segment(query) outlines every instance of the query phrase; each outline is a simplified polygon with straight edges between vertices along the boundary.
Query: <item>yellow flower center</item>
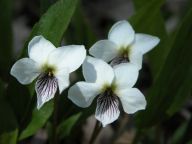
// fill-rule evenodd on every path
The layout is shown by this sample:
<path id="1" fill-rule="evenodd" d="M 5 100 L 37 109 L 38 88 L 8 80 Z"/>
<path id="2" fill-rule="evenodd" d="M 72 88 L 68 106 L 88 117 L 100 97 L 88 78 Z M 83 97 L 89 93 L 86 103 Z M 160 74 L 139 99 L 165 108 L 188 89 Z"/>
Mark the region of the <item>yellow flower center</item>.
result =
<path id="1" fill-rule="evenodd" d="M 105 84 L 101 90 L 101 93 L 108 91 L 112 91 L 110 92 L 114 93 L 116 89 L 116 85 L 114 84 L 108 85 L 110 84 Z"/>
<path id="2" fill-rule="evenodd" d="M 130 49 L 129 45 L 128 47 L 124 47 L 120 48 L 119 54 L 121 58 L 122 57 L 129 59 L 128 58 L 129 54 L 131 49 Z"/>
<path id="3" fill-rule="evenodd" d="M 56 69 L 54 66 L 52 66 L 45 64 L 44 66 L 43 64 L 42 71 L 42 72 L 47 74 L 49 77 L 53 77 L 55 73 Z"/>

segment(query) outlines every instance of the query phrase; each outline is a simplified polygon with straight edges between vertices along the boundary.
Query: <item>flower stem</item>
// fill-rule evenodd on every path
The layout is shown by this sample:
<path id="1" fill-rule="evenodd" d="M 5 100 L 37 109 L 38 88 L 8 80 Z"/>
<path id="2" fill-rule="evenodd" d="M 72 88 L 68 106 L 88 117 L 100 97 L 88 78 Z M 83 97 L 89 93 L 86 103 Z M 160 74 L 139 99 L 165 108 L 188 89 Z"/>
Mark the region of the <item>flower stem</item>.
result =
<path id="1" fill-rule="evenodd" d="M 53 120 L 53 125 L 52 129 L 53 127 L 52 132 L 52 139 L 51 144 L 57 144 L 58 142 L 57 132 L 57 128 L 58 120 L 57 122 L 58 118 L 58 104 L 59 96 L 59 92 L 58 89 L 54 97 L 54 105 Z"/>
<path id="2" fill-rule="evenodd" d="M 102 129 L 100 122 L 96 120 L 96 122 L 94 130 L 91 137 L 90 142 L 89 144 L 93 144 L 95 141 L 97 137 Z"/>

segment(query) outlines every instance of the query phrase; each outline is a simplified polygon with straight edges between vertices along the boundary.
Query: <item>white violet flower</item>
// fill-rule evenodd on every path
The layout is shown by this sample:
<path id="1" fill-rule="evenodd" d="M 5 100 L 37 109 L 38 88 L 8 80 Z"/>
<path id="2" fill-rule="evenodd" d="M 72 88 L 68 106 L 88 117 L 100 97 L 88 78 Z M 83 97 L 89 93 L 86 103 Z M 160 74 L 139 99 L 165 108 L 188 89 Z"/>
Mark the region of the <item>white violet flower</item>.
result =
<path id="1" fill-rule="evenodd" d="M 159 43 L 160 39 L 157 37 L 145 34 L 139 33 L 135 33 L 132 27 L 127 21 L 123 20 L 114 24 L 110 30 L 108 36 L 108 40 L 101 40 L 97 42 L 90 48 L 89 53 L 95 57 L 98 58 L 102 59 L 107 62 L 111 62 L 111 65 L 114 65 L 122 63 L 129 62 L 134 64 L 138 66 L 139 70 L 140 68 L 141 70 L 142 64 L 143 55 L 149 51 L 153 48 Z"/>
<path id="2" fill-rule="evenodd" d="M 11 69 L 11 75 L 15 77 L 21 84 L 28 84 L 32 82 L 33 80 L 37 78 L 36 85 L 35 83 L 35 88 L 37 95 L 37 108 L 40 109 L 44 103 L 48 101 L 53 98 L 58 88 L 60 94 L 65 88 L 69 87 L 69 74 L 79 68 L 80 66 L 83 62 L 86 57 L 86 51 L 83 45 L 74 45 L 64 46 L 57 48 L 49 41 L 47 40 L 42 36 L 35 36 L 29 43 L 28 48 L 28 52 L 29 58 L 23 58 L 19 60 L 15 63 Z"/>
<path id="3" fill-rule="evenodd" d="M 84 108 L 90 106 L 94 98 L 98 95 L 96 111 L 95 115 L 96 119 L 100 121 L 104 128 L 108 124 L 112 123 L 114 121 L 118 118 L 120 113 L 119 108 L 119 101 L 121 101 L 124 111 L 129 114 L 132 114 L 139 110 L 145 109 L 146 105 L 146 101 L 144 95 L 136 88 L 132 88 L 136 82 L 138 77 L 138 67 L 130 63 L 123 63 L 119 65 L 114 66 L 113 68 L 108 64 L 100 59 L 93 58 L 88 56 L 83 64 L 83 74 L 86 82 L 82 81 L 78 82 L 69 89 L 68 94 L 68 98 L 74 103 L 80 107 Z"/>

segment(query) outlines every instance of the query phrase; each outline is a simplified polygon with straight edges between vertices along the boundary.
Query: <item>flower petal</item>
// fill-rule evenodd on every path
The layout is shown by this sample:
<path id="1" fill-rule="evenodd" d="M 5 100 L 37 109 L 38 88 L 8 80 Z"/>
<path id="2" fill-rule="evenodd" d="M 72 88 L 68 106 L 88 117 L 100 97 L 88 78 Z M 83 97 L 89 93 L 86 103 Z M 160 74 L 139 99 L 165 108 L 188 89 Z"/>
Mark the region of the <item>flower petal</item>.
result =
<path id="1" fill-rule="evenodd" d="M 130 63 L 131 63 L 137 66 L 139 70 L 142 68 L 142 64 L 143 56 L 142 52 L 139 51 L 135 49 L 131 49 L 128 55 L 129 55 L 129 57 Z"/>
<path id="2" fill-rule="evenodd" d="M 126 89 L 119 91 L 118 95 L 121 101 L 124 111 L 129 114 L 132 114 L 139 110 L 142 110 L 146 108 L 146 101 L 144 95 L 136 88 L 128 88 L 130 89 Z"/>
<path id="3" fill-rule="evenodd" d="M 97 84 L 91 83 L 82 82 L 78 82 L 70 88 L 68 92 L 68 98 L 74 103 L 78 106 L 81 107 L 85 108 L 86 107 L 90 106 L 93 100 L 100 92 L 100 88 Z"/>
<path id="4" fill-rule="evenodd" d="M 87 57 L 84 63 L 83 64 L 83 74 L 86 81 L 89 82 L 103 84 L 109 84 L 109 86 L 112 82 L 114 78 L 114 72 L 111 66 L 105 62 L 99 59 L 87 56 Z"/>
<path id="5" fill-rule="evenodd" d="M 114 67 L 115 77 L 115 81 L 114 81 L 117 87 L 117 89 L 124 89 L 128 87 L 130 88 L 133 87 L 136 82 L 137 81 L 139 72 L 138 67 L 133 64 L 129 63 L 124 63 L 117 65 Z"/>
<path id="6" fill-rule="evenodd" d="M 135 42 L 131 45 L 132 49 L 136 49 L 144 54 L 146 53 L 156 46 L 160 41 L 161 40 L 157 37 L 145 34 L 136 34 L 135 37 Z"/>
<path id="7" fill-rule="evenodd" d="M 58 82 L 56 77 L 47 75 L 48 74 L 41 74 L 38 78 L 36 82 L 35 88 L 37 95 L 37 109 L 40 109 L 43 105 L 44 103 L 48 101 L 54 97 L 58 87 Z"/>
<path id="8" fill-rule="evenodd" d="M 67 68 L 62 69 L 58 70 L 56 74 L 55 73 L 55 77 L 56 77 L 58 81 L 59 93 L 61 94 L 65 88 L 66 89 L 69 85 L 70 84 L 69 77 L 69 72 Z"/>
<path id="9" fill-rule="evenodd" d="M 114 42 L 107 40 L 101 40 L 97 42 L 89 49 L 89 53 L 95 57 L 98 58 L 102 59 L 107 62 L 111 61 L 114 58 L 118 55 L 117 46 Z"/>
<path id="10" fill-rule="evenodd" d="M 10 73 L 13 76 L 22 84 L 28 84 L 32 82 L 40 73 L 39 66 L 36 62 L 31 59 L 27 58 L 23 58 L 19 60 L 12 66 Z"/>
<path id="11" fill-rule="evenodd" d="M 86 56 L 86 51 L 84 46 L 82 45 L 72 45 L 68 46 L 64 46 L 56 49 L 49 55 L 49 59 L 48 63 L 51 65 L 56 66 L 60 69 L 64 68 L 68 68 L 69 72 L 70 73 L 74 71 L 80 67 L 84 60 Z"/>
<path id="12" fill-rule="evenodd" d="M 135 33 L 131 25 L 125 20 L 121 20 L 123 21 L 120 21 L 114 24 L 110 30 L 108 35 L 108 39 L 116 43 L 119 47 L 119 48 L 123 47 L 127 47 L 128 46 L 132 43 L 134 39 Z"/>
<path id="13" fill-rule="evenodd" d="M 101 94 L 97 100 L 97 104 L 95 116 L 97 120 L 101 122 L 104 128 L 107 124 L 109 124 L 113 122 L 117 119 L 118 119 L 120 113 L 119 108 L 119 102 L 117 97 L 113 95 L 105 95 Z"/>
<path id="14" fill-rule="evenodd" d="M 47 40 L 42 36 L 35 36 L 29 43 L 28 47 L 28 51 L 29 57 L 35 61 L 40 64 L 44 64 L 47 60 L 49 53 L 55 49 L 55 47 L 51 42 Z"/>

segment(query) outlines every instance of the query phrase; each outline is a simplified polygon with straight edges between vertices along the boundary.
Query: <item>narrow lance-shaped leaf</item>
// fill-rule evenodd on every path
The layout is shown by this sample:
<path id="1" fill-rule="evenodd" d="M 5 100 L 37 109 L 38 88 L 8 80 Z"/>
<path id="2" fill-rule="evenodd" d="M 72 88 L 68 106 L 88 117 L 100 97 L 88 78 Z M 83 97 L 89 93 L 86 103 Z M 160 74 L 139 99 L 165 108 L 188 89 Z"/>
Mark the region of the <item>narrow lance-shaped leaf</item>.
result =
<path id="1" fill-rule="evenodd" d="M 31 39 L 33 37 L 37 35 L 42 35 L 47 39 L 53 43 L 56 47 L 59 47 L 60 45 L 65 31 L 68 26 L 68 25 L 75 10 L 78 0 L 60 0 L 57 2 L 49 8 L 47 12 L 43 15 L 38 23 L 34 26 L 30 36 L 24 47 L 24 50 L 22 56 L 26 55 L 28 43 Z"/>
<path id="2" fill-rule="evenodd" d="M 56 2 L 58 0 L 40 0 L 40 8 L 41 14 L 44 14 L 52 4 Z"/>
<path id="3" fill-rule="evenodd" d="M 160 42 L 156 48 L 151 51 L 148 55 L 149 55 L 149 60 L 150 66 L 152 69 L 153 76 L 156 78 L 160 71 L 166 59 L 167 55 L 169 51 L 169 47 L 167 47 L 167 35 L 165 27 L 165 23 L 160 11 L 160 9 L 162 5 L 164 2 L 164 0 L 151 0 L 148 2 L 141 0 L 135 0 L 133 1 L 136 8 L 136 12 L 130 19 L 130 21 L 134 27 L 135 31 L 138 33 L 145 33 L 157 36 L 160 38 Z M 141 6 L 142 4 L 142 8 Z"/>
<path id="4" fill-rule="evenodd" d="M 24 129 L 20 135 L 19 139 L 21 140 L 30 136 L 37 132 L 37 130 L 43 126 L 46 122 L 52 113 L 53 111 L 53 101 L 49 101 L 51 102 L 45 104 L 40 110 L 34 109 L 34 110 L 32 114 L 32 118 L 30 122 L 26 128 Z"/>
<path id="5" fill-rule="evenodd" d="M 147 98 L 148 104 L 147 109 L 139 114 L 136 118 L 138 126 L 142 127 L 146 127 L 151 126 L 169 116 L 175 113 L 182 105 L 185 101 L 187 96 L 188 96 L 191 89 L 192 73 L 191 57 L 192 53 L 191 45 L 192 33 L 191 34 L 192 28 L 192 8 L 184 19 L 182 25 L 178 31 L 170 52 L 168 56 L 164 66 L 158 78 L 151 89 Z"/>
<path id="6" fill-rule="evenodd" d="M 163 2 L 166 0 L 161 1 L 163 0 L 148 0 L 146 3 L 146 0 L 133 0 L 134 6 L 136 10 L 140 9 L 140 8 L 144 7 L 150 3 L 156 2 L 158 5 L 159 2 Z M 155 5 L 154 4 L 154 6 L 155 6 Z"/>
<path id="7" fill-rule="evenodd" d="M 80 1 L 72 19 L 71 24 L 68 30 L 66 31 L 67 33 L 65 37 L 68 43 L 84 44 L 87 47 L 85 48 L 90 48 L 96 40 L 96 36 L 92 29 L 90 24 L 84 13 L 83 7 L 82 6 Z"/>

